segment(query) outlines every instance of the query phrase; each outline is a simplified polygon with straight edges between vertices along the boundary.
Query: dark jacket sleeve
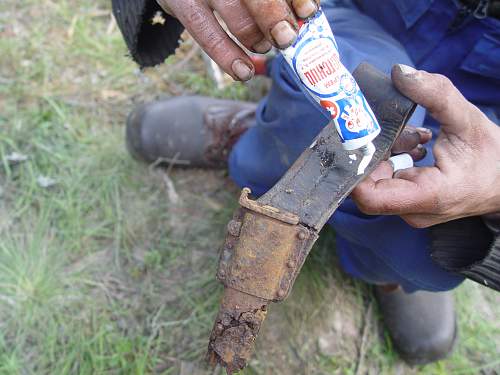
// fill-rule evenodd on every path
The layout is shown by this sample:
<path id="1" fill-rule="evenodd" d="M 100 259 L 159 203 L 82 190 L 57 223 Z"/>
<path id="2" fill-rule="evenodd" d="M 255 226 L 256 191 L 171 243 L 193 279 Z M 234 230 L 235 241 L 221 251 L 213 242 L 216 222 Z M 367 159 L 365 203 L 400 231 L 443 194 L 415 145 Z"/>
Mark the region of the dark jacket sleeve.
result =
<path id="1" fill-rule="evenodd" d="M 437 264 L 448 271 L 460 274 L 487 287 L 500 291 L 500 235 L 498 229 L 500 229 L 500 221 L 491 221 L 478 217 L 473 217 L 454 221 L 436 226 L 431 229 L 431 235 L 432 257 Z"/>
<path id="2" fill-rule="evenodd" d="M 113 12 L 133 59 L 142 67 L 148 67 L 157 65 L 163 63 L 167 57 L 174 53 L 179 44 L 180 36 L 184 29 L 181 23 L 176 19 L 165 13 L 155 0 L 112 0 L 112 4 Z M 159 12 L 166 22 L 153 24 L 153 17 Z"/>

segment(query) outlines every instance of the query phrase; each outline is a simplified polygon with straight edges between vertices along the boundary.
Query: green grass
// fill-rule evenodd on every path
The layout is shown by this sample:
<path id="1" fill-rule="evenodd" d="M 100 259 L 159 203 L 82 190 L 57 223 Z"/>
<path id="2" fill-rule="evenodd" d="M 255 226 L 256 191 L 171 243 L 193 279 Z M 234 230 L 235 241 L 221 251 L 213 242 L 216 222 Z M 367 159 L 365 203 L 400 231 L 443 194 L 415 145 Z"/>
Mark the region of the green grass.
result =
<path id="1" fill-rule="evenodd" d="M 169 203 L 161 171 L 154 171 L 129 159 L 123 143 L 123 123 L 134 103 L 165 94 L 196 93 L 244 99 L 252 95 L 241 83 L 219 91 L 202 72 L 203 65 L 197 56 L 183 64 L 179 72 L 172 73 L 168 67 L 179 63 L 193 45 L 186 43 L 178 58 L 171 58 L 165 66 L 141 74 L 128 58 L 121 36 L 111 22 L 108 1 L 44 0 L 6 1 L 0 2 L 0 374 L 209 374 L 202 359 L 222 288 L 214 279 L 218 246 L 237 200 L 222 172 L 178 171 L 171 174 L 182 201 Z M 246 374 L 355 374 L 360 362 L 358 350 L 364 325 L 369 322 L 363 368 L 372 373 L 392 374 L 401 364 L 380 326 L 369 288 L 342 275 L 336 266 L 333 235 L 326 232 L 304 269 L 289 301 L 273 308 L 258 344 L 258 351 Z M 461 339 L 453 358 L 422 369 L 403 368 L 405 373 L 436 374 L 474 374 L 499 368 L 499 297 L 469 282 L 457 292 Z M 356 335 L 338 336 L 345 345 L 333 356 L 318 351 L 317 338 L 329 330 L 336 310 L 351 323 Z M 13 165 L 7 158 L 14 152 L 28 156 L 26 161 Z M 52 187 L 40 187 L 39 177 L 51 178 L 55 183 Z M 375 313 L 365 314 L 370 305 Z"/>

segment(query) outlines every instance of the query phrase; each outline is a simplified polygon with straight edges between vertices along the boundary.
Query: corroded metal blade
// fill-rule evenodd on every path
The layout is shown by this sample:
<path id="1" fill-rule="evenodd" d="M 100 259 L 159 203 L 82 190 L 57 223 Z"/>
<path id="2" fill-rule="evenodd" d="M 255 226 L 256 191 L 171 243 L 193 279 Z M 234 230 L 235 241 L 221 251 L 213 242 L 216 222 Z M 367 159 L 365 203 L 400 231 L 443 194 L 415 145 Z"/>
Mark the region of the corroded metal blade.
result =
<path id="1" fill-rule="evenodd" d="M 228 228 L 228 234 L 221 256 L 218 278 L 225 286 L 224 294 L 209 342 L 208 358 L 211 364 L 222 364 L 230 375 L 244 368 L 252 354 L 257 336 L 267 313 L 268 304 L 283 300 L 289 293 L 297 276 L 321 229 L 343 201 L 363 178 L 374 170 L 380 162 L 387 158 L 394 143 L 416 107 L 414 103 L 400 94 L 393 86 L 390 79 L 368 64 L 361 64 L 353 74 L 382 126 L 382 132 L 374 142 L 377 150 L 364 175 L 358 175 L 358 166 L 362 156 L 359 151 L 344 151 L 333 122 L 325 127 L 310 147 L 299 158 L 276 185 L 254 203 L 243 200 L 239 202 L 243 207 L 236 212 Z"/>

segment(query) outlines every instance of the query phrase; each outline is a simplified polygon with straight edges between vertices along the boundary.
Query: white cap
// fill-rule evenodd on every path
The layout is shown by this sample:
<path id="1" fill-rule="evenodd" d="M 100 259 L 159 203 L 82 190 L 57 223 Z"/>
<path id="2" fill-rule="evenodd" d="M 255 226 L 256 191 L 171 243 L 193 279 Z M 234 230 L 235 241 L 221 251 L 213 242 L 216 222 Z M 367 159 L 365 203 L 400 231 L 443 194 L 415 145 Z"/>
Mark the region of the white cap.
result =
<path id="1" fill-rule="evenodd" d="M 392 164 L 394 172 L 395 172 L 406 169 L 413 168 L 414 166 L 414 162 L 412 157 L 408 154 L 401 154 L 390 158 L 389 161 Z"/>

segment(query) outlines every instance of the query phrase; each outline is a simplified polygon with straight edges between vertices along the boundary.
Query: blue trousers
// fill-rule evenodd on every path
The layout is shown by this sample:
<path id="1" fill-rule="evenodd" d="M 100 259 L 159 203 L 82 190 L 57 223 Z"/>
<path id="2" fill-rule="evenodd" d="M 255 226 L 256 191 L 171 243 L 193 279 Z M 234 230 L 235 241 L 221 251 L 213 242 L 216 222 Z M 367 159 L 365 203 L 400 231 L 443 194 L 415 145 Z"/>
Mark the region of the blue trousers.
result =
<path id="1" fill-rule="evenodd" d="M 428 230 L 412 228 L 397 216 L 368 216 L 361 213 L 349 198 L 337 211 L 329 221 L 337 236 L 337 251 L 343 269 L 352 276 L 373 284 L 394 283 L 400 284 L 408 293 L 419 290 L 442 291 L 453 289 L 463 281 L 462 277 L 447 272 L 434 264 L 430 257 L 430 243 Z M 255 126 L 246 132 L 232 151 L 229 164 L 230 175 L 240 187 L 250 187 L 255 195 L 262 195 L 276 183 L 328 122 L 329 116 L 301 91 L 294 76 L 282 57 L 277 57 L 273 62 L 270 73 L 273 84 L 268 96 L 261 101 L 258 107 Z M 372 19 L 366 16 L 353 6 L 337 8 L 323 1 L 323 8 L 335 34 L 343 63 L 351 72 L 365 60 L 388 74 L 393 65 L 399 63 L 414 65 L 403 47 Z M 413 126 L 421 126 L 425 117 L 425 111 L 419 108 L 411 120 Z M 430 144 L 428 157 L 420 163 L 424 165 L 434 164 Z"/>

